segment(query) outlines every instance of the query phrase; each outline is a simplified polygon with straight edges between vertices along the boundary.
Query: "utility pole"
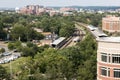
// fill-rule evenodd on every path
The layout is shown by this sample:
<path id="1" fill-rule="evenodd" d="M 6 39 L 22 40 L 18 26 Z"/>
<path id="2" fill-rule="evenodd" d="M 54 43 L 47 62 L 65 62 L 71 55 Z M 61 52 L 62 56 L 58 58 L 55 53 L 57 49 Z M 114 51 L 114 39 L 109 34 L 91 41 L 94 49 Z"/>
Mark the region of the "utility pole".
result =
<path id="1" fill-rule="evenodd" d="M 12 73 L 12 69 L 11 60 L 10 63 L 10 76 L 11 80 L 12 80 L 12 75 L 13 77 Z"/>

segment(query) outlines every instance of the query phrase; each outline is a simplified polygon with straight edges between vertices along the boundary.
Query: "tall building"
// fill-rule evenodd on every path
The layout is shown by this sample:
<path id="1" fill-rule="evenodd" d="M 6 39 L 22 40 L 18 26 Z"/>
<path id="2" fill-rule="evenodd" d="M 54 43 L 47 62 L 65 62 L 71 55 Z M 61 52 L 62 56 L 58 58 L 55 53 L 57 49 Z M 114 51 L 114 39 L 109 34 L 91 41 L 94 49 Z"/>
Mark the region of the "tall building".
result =
<path id="1" fill-rule="evenodd" d="M 110 33 L 115 32 L 120 32 L 120 17 L 110 16 L 111 15 L 108 16 L 103 18 L 102 21 L 102 30 L 110 32 Z"/>
<path id="2" fill-rule="evenodd" d="M 43 6 L 35 5 L 28 5 L 24 7 L 19 10 L 19 13 L 26 14 L 35 14 L 39 15 L 45 13 L 46 12 L 44 7 Z"/>
<path id="3" fill-rule="evenodd" d="M 120 80 L 120 37 L 98 37 L 97 39 L 98 43 L 97 58 L 97 80 Z"/>

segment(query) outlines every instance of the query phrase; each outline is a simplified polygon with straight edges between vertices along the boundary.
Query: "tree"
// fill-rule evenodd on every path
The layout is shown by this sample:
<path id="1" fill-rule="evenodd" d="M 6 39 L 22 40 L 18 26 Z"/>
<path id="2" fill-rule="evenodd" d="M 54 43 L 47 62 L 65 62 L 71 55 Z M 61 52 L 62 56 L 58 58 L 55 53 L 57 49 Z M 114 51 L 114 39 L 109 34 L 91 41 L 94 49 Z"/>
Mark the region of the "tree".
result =
<path id="1" fill-rule="evenodd" d="M 8 49 L 11 50 L 15 49 L 14 44 L 12 43 L 8 43 Z"/>
<path id="2" fill-rule="evenodd" d="M 86 60 L 83 65 L 80 65 L 78 71 L 78 75 L 77 79 L 84 80 L 89 80 L 87 79 L 92 80 L 96 79 L 96 60 L 91 58 L 90 60 Z M 86 74 L 89 74 L 87 77 Z M 89 66 L 88 67 L 88 65 L 89 65 Z M 93 73 L 94 73 L 94 74 L 93 75 Z"/>
<path id="3" fill-rule="evenodd" d="M 48 24 L 50 24 L 50 22 L 48 18 L 43 18 L 41 21 L 41 25 L 42 29 L 46 32 L 50 31 L 50 27 L 52 27 Z"/>
<path id="4" fill-rule="evenodd" d="M 0 64 L 0 80 L 4 80 L 5 79 L 10 80 L 10 78 L 5 68 L 3 68 Z"/>
<path id="5" fill-rule="evenodd" d="M 74 24 L 69 23 L 65 25 L 60 29 L 60 33 L 59 31 L 60 36 L 67 37 L 68 37 L 72 36 L 74 31 L 74 26 L 75 28 Z"/>
<path id="6" fill-rule="evenodd" d="M 64 56 L 56 52 L 57 51 L 53 49 L 50 49 L 46 50 L 40 54 L 37 54 L 35 57 L 35 62 L 36 66 L 38 66 L 39 71 L 38 72 L 43 74 L 46 76 L 42 76 L 45 78 L 51 80 L 63 80 L 65 78 L 69 79 L 67 80 L 71 79 L 73 74 L 72 73 L 72 67 L 73 67 L 71 62 L 69 62 L 68 58 L 67 58 Z"/>
<path id="7" fill-rule="evenodd" d="M 3 30 L 3 24 L 0 20 L 0 30 Z"/>
<path id="8" fill-rule="evenodd" d="M 8 49 L 11 50 L 15 49 L 18 50 L 21 46 L 22 48 L 22 45 L 20 41 L 16 41 L 14 42 L 9 42 L 8 45 Z"/>
<path id="9" fill-rule="evenodd" d="M 22 52 L 22 56 L 26 56 L 25 57 L 29 56 L 34 57 L 35 53 L 36 55 L 38 51 L 38 49 L 37 45 L 30 42 L 29 43 L 28 41 L 27 46 L 24 46 L 21 51 Z"/>
<path id="10" fill-rule="evenodd" d="M 89 80 L 87 79 L 92 80 L 96 78 L 96 53 L 97 55 L 96 43 L 92 36 L 88 34 L 84 40 L 85 41 L 83 41 L 78 44 L 80 51 L 82 54 L 83 60 L 82 65 L 79 65 L 79 69 L 77 73 L 78 73 L 78 75 L 77 79 L 85 80 Z M 89 74 L 87 77 L 86 74 Z"/>
<path id="11" fill-rule="evenodd" d="M 12 28 L 11 35 L 13 40 L 27 41 L 29 41 L 35 39 L 39 40 L 44 38 L 44 36 L 40 33 L 36 32 L 36 31 L 29 27 L 26 27 L 20 24 L 15 24 L 13 30 Z"/>
<path id="12" fill-rule="evenodd" d="M 4 53 L 5 51 L 4 47 L 3 49 L 2 47 L 0 50 L 0 53 Z"/>
<path id="13" fill-rule="evenodd" d="M 0 39 L 5 40 L 7 36 L 7 32 L 4 30 L 0 30 Z"/>
<path id="14" fill-rule="evenodd" d="M 11 36 L 13 40 L 23 40 L 24 38 L 22 37 L 25 37 L 25 27 L 23 25 L 19 24 L 15 24 L 11 32 Z"/>
<path id="15" fill-rule="evenodd" d="M 69 60 L 69 61 L 73 62 L 72 63 L 75 71 L 82 62 L 83 58 L 83 57 L 79 49 L 79 47 L 70 47 L 65 49 L 61 51 L 60 50 L 60 54 L 62 54 L 62 55 L 67 57 Z"/>
<path id="16" fill-rule="evenodd" d="M 3 31 L 3 24 L 0 20 L 0 39 L 5 39 L 7 35 L 7 33 L 4 29 Z"/>
<path id="17" fill-rule="evenodd" d="M 28 47 L 24 47 L 22 50 L 22 56 L 27 56 L 25 57 L 29 56 L 33 56 L 34 54 L 34 50 L 32 48 Z"/>
<path id="18" fill-rule="evenodd" d="M 4 19 L 3 18 L 4 24 L 2 21 L 0 24 L 0 37 L 2 39 L 4 39 L 6 35 L 5 34 L 8 33 L 3 30 L 3 28 L 7 26 L 5 25 L 8 24 L 7 27 L 9 24 L 13 25 L 13 27 L 10 34 L 11 40 L 18 41 L 16 42 L 10 43 L 8 44 L 8 48 L 11 50 L 16 49 L 20 51 L 23 57 L 21 57 L 27 59 L 25 60 L 21 60 L 19 63 L 21 64 L 17 66 L 21 69 L 18 71 L 12 73 L 18 74 L 16 76 L 18 80 L 63 80 L 65 79 L 70 80 L 74 79 L 83 80 L 94 80 L 96 77 L 96 43 L 94 39 L 93 39 L 91 35 L 88 35 L 80 42 L 74 47 L 71 47 L 60 50 L 56 50 L 51 48 L 47 45 L 39 47 L 29 41 L 34 40 L 32 39 L 38 40 L 42 39 L 44 36 L 34 30 L 33 29 L 34 25 L 36 27 L 42 28 L 45 31 L 55 32 L 56 33 L 60 36 L 64 36 L 67 37 L 72 36 L 75 26 L 73 20 L 78 21 L 86 23 L 89 23 L 97 25 L 99 24 L 99 20 L 101 17 L 101 15 L 97 14 L 82 13 L 78 13 L 76 17 L 76 15 L 66 16 L 68 17 L 58 16 L 57 15 L 52 17 L 51 17 L 47 15 L 40 16 L 34 15 L 11 14 L 10 15 L 6 13 L 6 14 L 1 13 L 0 17 L 1 17 L 2 20 L 2 17 L 9 16 L 11 17 L 12 16 L 14 20 L 14 22 L 8 22 Z M 0 70 L 5 70 L 5 75 L 7 77 L 2 78 L 3 79 L 5 78 L 9 79 L 6 74 L 7 74 L 5 69 L 2 69 L 0 66 Z M 23 42 L 27 42 L 27 44 L 26 46 L 22 46 L 21 41 Z M 4 76 L 2 72 L 4 72 L 4 71 L 0 71 L 0 74 L 2 74 L 2 77 Z M 17 72 L 21 72 L 19 74 L 15 73 Z M 5 32 L 4 36 L 3 35 L 1 36 L 4 32 Z M 99 19 L 94 19 L 94 18 L 98 18 Z M 94 21 L 94 20 L 96 20 L 95 24 Z M 31 22 L 34 21 L 35 21 L 35 23 Z"/>
<path id="19" fill-rule="evenodd" d="M 5 23 L 9 23 L 7 24 L 12 23 L 14 22 L 14 21 L 13 17 L 9 16 L 6 16 L 2 18 L 2 22 Z"/>
<path id="20" fill-rule="evenodd" d="M 35 79 L 33 80 L 47 80 L 47 79 L 44 74 L 40 73 L 38 68 L 34 74 L 33 78 Z"/>
<path id="21" fill-rule="evenodd" d="M 33 57 L 26 57 L 24 61 L 23 60 L 23 64 L 19 66 L 20 68 L 20 74 L 18 76 L 18 80 L 34 80 L 32 76 L 32 75 L 36 69 L 35 69 L 33 64 L 34 62 L 32 58 Z M 32 65 L 31 66 L 31 64 L 32 64 Z"/>

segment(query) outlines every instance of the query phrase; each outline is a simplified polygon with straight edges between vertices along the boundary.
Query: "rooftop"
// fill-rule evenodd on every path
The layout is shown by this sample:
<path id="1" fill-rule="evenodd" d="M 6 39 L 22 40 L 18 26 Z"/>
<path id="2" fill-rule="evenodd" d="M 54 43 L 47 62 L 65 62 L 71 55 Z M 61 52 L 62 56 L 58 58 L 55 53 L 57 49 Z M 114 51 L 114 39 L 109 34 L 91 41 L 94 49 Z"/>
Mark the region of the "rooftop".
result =
<path id="1" fill-rule="evenodd" d="M 65 37 L 61 37 L 59 38 L 52 43 L 53 44 L 57 45 L 64 40 L 65 40 Z"/>
<path id="2" fill-rule="evenodd" d="M 97 41 L 110 42 L 114 42 L 119 43 L 120 41 L 120 37 L 99 37 L 98 36 Z"/>
<path id="3" fill-rule="evenodd" d="M 103 20 L 110 21 L 120 21 L 120 17 L 111 16 L 109 17 L 104 17 Z"/>
<path id="4" fill-rule="evenodd" d="M 87 27 L 91 30 L 92 30 L 92 31 L 97 29 L 98 28 L 92 25 L 88 25 Z"/>
<path id="5" fill-rule="evenodd" d="M 42 32 L 41 35 L 42 33 L 45 37 L 47 35 L 51 35 L 53 33 L 49 32 Z"/>
<path id="6" fill-rule="evenodd" d="M 105 34 L 102 30 L 98 29 L 97 29 L 93 31 L 91 31 L 93 35 L 97 38 L 98 37 L 105 37 L 109 36 Z"/>
<path id="7" fill-rule="evenodd" d="M 42 29 L 34 28 L 35 31 L 39 32 L 43 32 L 43 30 Z"/>

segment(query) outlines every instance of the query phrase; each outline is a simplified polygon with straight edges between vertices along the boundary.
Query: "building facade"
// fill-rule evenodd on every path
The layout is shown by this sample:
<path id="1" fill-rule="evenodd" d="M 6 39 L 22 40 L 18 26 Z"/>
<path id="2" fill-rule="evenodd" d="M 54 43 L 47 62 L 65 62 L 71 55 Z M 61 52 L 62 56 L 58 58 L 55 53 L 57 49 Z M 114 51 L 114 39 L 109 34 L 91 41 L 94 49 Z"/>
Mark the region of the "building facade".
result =
<path id="1" fill-rule="evenodd" d="M 111 16 L 107 16 L 107 17 L 102 18 L 102 30 L 107 31 L 111 33 L 116 32 L 120 32 L 120 17 Z"/>
<path id="2" fill-rule="evenodd" d="M 98 43 L 97 58 L 97 80 L 120 80 L 120 37 L 100 37 L 98 38 L 97 39 Z"/>
<path id="3" fill-rule="evenodd" d="M 33 14 L 40 15 L 46 12 L 44 7 L 43 6 L 35 5 L 28 5 L 24 7 L 19 10 L 19 13 L 26 14 Z"/>

